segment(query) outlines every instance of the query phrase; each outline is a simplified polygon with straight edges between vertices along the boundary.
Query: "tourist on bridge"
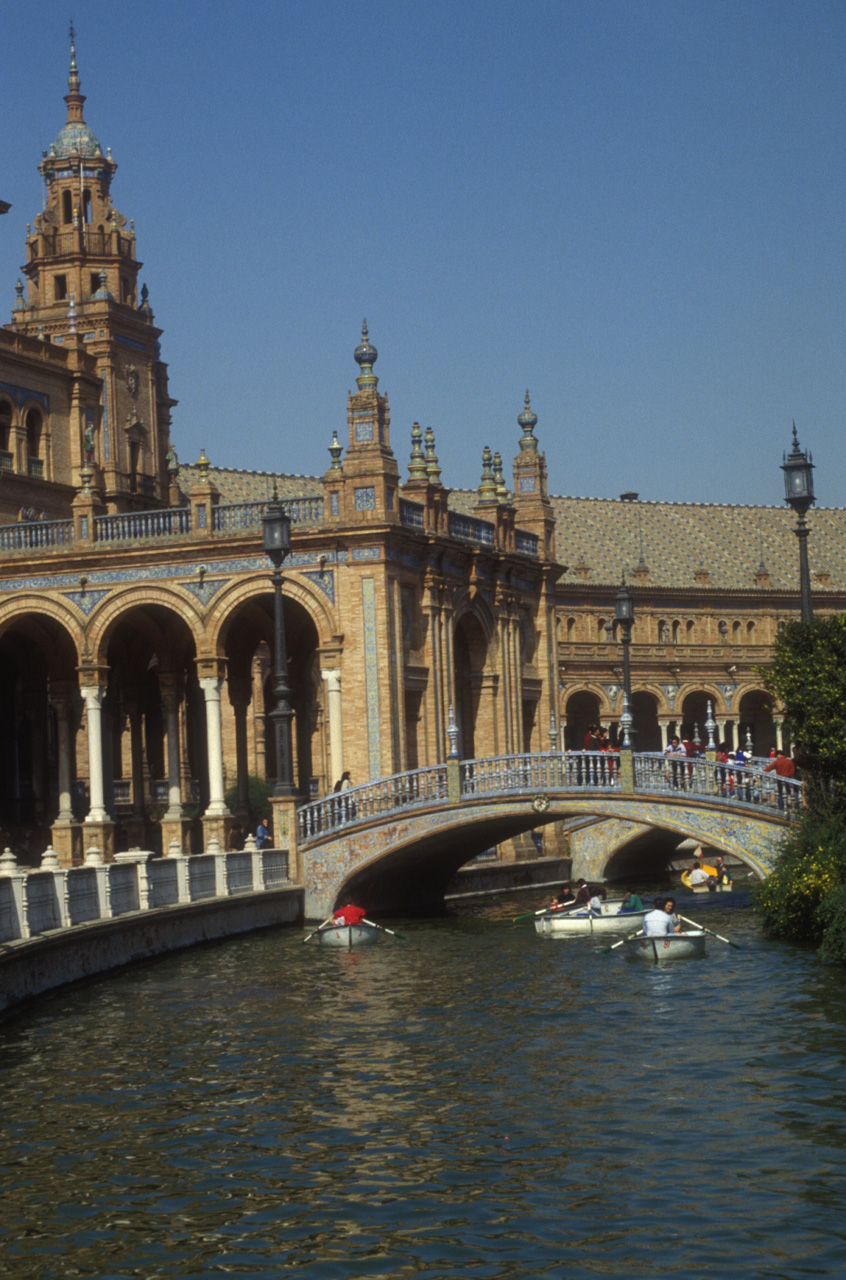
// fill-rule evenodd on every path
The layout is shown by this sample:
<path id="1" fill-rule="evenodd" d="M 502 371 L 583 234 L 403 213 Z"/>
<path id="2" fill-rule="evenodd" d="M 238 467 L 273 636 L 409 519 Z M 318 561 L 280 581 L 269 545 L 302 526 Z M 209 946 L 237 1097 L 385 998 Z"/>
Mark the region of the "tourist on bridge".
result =
<path id="1" fill-rule="evenodd" d="M 674 789 L 678 789 L 683 781 L 683 767 L 680 762 L 686 758 L 686 752 L 678 736 L 673 736 L 664 751 L 664 756 L 668 758 L 669 763 L 668 778 Z"/>
<path id="2" fill-rule="evenodd" d="M 784 795 L 785 788 L 783 779 L 788 778 L 795 778 L 796 771 L 793 760 L 787 756 L 783 749 L 778 749 L 774 760 L 765 767 L 765 772 L 775 772 L 777 782 L 778 808 L 783 810 L 785 806 Z"/>
<path id="3" fill-rule="evenodd" d="M 257 849 L 260 850 L 270 841 L 270 819 L 266 816 L 258 824 L 255 837 Z"/>
<path id="4" fill-rule="evenodd" d="M 619 914 L 634 912 L 641 912 L 644 910 L 643 903 L 640 897 L 633 888 L 626 888 L 625 892 L 629 895 L 628 898 L 619 909 Z"/>

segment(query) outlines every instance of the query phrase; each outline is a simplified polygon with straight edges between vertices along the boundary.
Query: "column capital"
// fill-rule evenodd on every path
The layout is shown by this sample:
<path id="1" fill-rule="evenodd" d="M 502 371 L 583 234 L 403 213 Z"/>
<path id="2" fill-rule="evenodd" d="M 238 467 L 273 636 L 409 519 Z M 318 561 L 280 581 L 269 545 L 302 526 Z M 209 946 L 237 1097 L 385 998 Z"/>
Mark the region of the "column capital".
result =
<path id="1" fill-rule="evenodd" d="M 184 677 L 182 672 L 158 672 L 158 678 L 159 690 L 162 701 L 166 708 L 178 706 L 182 699 L 184 692 Z"/>
<path id="2" fill-rule="evenodd" d="M 195 658 L 197 674 L 201 684 L 205 680 L 214 679 L 218 681 L 225 679 L 227 670 L 226 660 L 222 658 L 207 656 Z"/>
<path id="3" fill-rule="evenodd" d="M 98 687 L 105 691 L 108 683 L 109 670 L 107 666 L 91 662 L 82 662 L 77 668 L 79 679 L 80 691 L 84 698 L 87 689 Z"/>
<path id="4" fill-rule="evenodd" d="M 326 682 L 328 689 L 332 692 L 340 691 L 342 675 L 340 669 L 325 669 L 321 668 L 321 677 Z"/>

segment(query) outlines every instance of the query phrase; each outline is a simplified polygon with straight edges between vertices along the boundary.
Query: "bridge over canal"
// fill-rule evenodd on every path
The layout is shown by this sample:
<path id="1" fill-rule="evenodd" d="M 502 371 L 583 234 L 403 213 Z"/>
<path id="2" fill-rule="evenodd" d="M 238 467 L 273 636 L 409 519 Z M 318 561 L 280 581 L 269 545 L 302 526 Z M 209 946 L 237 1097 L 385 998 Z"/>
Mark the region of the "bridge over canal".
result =
<path id="1" fill-rule="evenodd" d="M 297 843 L 307 919 L 325 917 L 341 896 L 361 897 L 372 911 L 438 904 L 456 869 L 490 846 L 551 822 L 566 821 L 570 830 L 573 876 L 601 879 L 649 834 L 667 833 L 665 838 L 692 838 L 743 861 L 758 878 L 768 875 L 781 832 L 801 804 L 801 784 L 767 773 L 761 764 L 739 769 L 710 759 L 670 760 L 661 755 L 624 751 L 618 756 L 601 753 L 527 754 L 469 760 L 449 759 L 446 763 L 381 779 L 313 803 L 297 811 Z"/>

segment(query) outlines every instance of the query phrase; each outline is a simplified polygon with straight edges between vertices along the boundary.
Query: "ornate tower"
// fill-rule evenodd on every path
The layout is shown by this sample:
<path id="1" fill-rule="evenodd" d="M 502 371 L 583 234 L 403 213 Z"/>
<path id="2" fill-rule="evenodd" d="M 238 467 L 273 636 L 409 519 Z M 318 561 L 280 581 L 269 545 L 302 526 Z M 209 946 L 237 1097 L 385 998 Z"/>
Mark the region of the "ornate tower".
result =
<path id="1" fill-rule="evenodd" d="M 373 521 L 398 520 L 399 468 L 390 446 L 390 420 L 387 396 L 377 392 L 378 379 L 372 370 L 379 353 L 370 342 L 365 319 L 362 328 L 362 340 L 355 350 L 354 358 L 361 371 L 357 379 L 358 391 L 348 397 L 348 447 L 343 463 L 346 493 L 346 519 Z"/>
<path id="2" fill-rule="evenodd" d="M 23 269 L 28 281 L 27 303 L 14 307 L 13 329 L 67 348 L 83 349 L 94 361 L 103 386 L 98 413 L 88 409 L 74 429 L 81 437 L 66 443 L 74 467 L 90 463 L 108 508 L 115 511 L 164 504 L 167 500 L 166 455 L 169 447 L 170 411 L 175 403 L 168 394 L 167 366 L 160 359 L 159 337 L 144 287 L 138 304 L 137 289 L 140 264 L 136 257 L 134 226 L 112 204 L 110 188 L 117 165 L 85 122 L 72 28 L 66 122 L 38 165 L 45 185 L 44 205 L 27 234 L 27 261 Z"/>

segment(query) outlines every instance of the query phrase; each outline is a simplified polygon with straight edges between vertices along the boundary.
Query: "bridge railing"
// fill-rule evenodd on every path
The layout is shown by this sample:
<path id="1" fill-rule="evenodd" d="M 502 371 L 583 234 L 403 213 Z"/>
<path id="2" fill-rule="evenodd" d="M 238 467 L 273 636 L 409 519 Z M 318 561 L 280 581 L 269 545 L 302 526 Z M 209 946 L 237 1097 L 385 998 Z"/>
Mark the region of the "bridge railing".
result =
<path id="1" fill-rule="evenodd" d="M 636 753 L 634 757 L 635 791 L 658 793 L 684 792 L 734 803 L 757 805 L 786 812 L 799 812 L 802 807 L 802 784 L 798 779 L 780 778 L 773 772 L 766 772 L 765 767 L 739 766 L 730 762 L 720 762 L 699 758 L 669 757 L 659 753 Z"/>
<path id="2" fill-rule="evenodd" d="M 398 774 L 337 792 L 321 800 L 300 808 L 297 812 L 298 836 L 299 841 L 308 841 L 357 823 L 403 809 L 411 809 L 446 801 L 448 797 L 446 764 L 441 764 Z"/>

